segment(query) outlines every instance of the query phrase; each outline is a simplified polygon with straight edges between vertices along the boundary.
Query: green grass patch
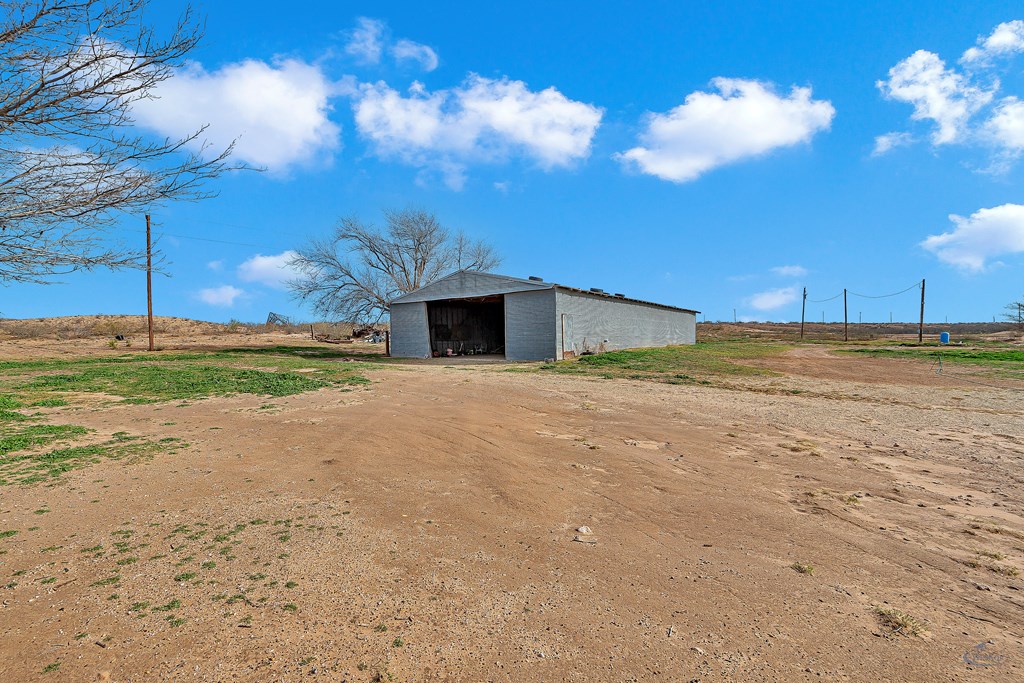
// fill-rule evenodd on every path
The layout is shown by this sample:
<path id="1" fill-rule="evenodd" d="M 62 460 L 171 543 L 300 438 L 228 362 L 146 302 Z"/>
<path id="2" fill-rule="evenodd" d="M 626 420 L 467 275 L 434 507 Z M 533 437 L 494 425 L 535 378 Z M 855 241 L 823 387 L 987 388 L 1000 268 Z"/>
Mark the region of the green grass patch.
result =
<path id="1" fill-rule="evenodd" d="M 209 365 L 140 364 L 136 365 L 91 366 L 74 373 L 38 376 L 23 385 L 26 389 L 68 392 L 102 393 L 121 396 L 132 401 L 171 400 L 233 394 L 252 394 L 276 396 L 287 396 L 347 382 L 308 377 L 294 372 L 280 372 Z"/>
<path id="2" fill-rule="evenodd" d="M 166 612 L 172 611 L 176 609 L 180 608 L 181 604 L 180 600 L 174 599 L 169 602 L 163 605 L 159 606 L 153 608 L 153 611 Z"/>
<path id="3" fill-rule="evenodd" d="M 68 472 L 107 460 L 123 460 L 127 462 L 136 462 L 151 458 L 154 453 L 167 447 L 146 441 L 121 438 L 116 438 L 106 442 L 85 446 L 75 446 L 63 448 L 44 453 L 11 454 L 0 460 L 0 486 L 9 485 L 28 485 L 56 480 Z"/>
<path id="4" fill-rule="evenodd" d="M 90 584 L 90 586 L 95 587 L 99 587 L 103 586 L 114 585 L 120 582 L 121 577 L 118 575 L 112 575 L 112 576 L 102 579 Z"/>
<path id="5" fill-rule="evenodd" d="M 871 356 L 923 360 L 937 364 L 940 358 L 943 363 L 962 367 L 972 367 L 988 370 L 993 374 L 1009 378 L 1024 379 L 1024 349 L 1016 348 L 989 348 L 925 347 L 907 347 L 903 348 L 872 348 L 842 349 L 838 353 L 858 354 Z"/>
<path id="6" fill-rule="evenodd" d="M 188 445 L 175 437 L 166 437 L 154 444 L 124 433 L 115 434 L 109 442 L 75 446 L 73 441 L 93 431 L 81 426 L 40 424 L 43 413 L 29 414 L 28 407 L 61 407 L 68 404 L 63 394 L 74 392 L 117 396 L 129 403 L 146 403 L 238 394 L 286 396 L 328 387 L 367 383 L 358 371 L 369 366 L 364 364 L 335 362 L 348 356 L 329 350 L 278 347 L 270 349 L 239 349 L 212 353 L 138 354 L 72 359 L 49 359 L 0 362 L 0 485 L 28 485 L 57 479 L 66 472 L 108 459 L 133 459 L 150 457 L 157 450 L 175 450 Z M 316 373 L 294 372 L 303 368 L 316 368 Z M 274 367 L 251 367 L 256 364 Z"/>
<path id="7" fill-rule="evenodd" d="M 10 453 L 47 446 L 55 442 L 66 440 L 87 434 L 92 430 L 80 426 L 58 425 L 37 425 L 13 426 L 0 419 L 0 456 L 5 456 Z"/>
<path id="8" fill-rule="evenodd" d="M 286 396 L 327 387 L 368 382 L 357 372 L 370 366 L 360 363 L 339 363 L 333 361 L 351 356 L 326 350 L 282 346 L 265 349 L 236 349 L 217 352 L 150 355 L 128 354 L 123 356 L 56 360 L 0 361 L 0 389 L 37 394 L 52 392 L 72 392 L 99 393 L 122 397 L 125 401 L 133 403 L 189 399 L 232 394 L 251 394 L 271 396 Z M 0 411 L 12 412 L 24 406 L 22 400 L 12 399 L 0 405 Z M 301 368 L 316 368 L 316 374 L 293 372 Z M 273 365 L 273 368 L 251 367 L 254 363 Z M 48 403 L 63 400 L 43 397 Z"/>
<path id="9" fill-rule="evenodd" d="M 751 360 L 778 354 L 792 347 L 788 345 L 748 342 L 725 341 L 721 342 L 705 342 L 692 345 L 616 351 L 580 357 L 574 360 L 549 363 L 540 366 L 540 371 L 605 378 L 624 378 L 682 384 L 708 384 L 715 378 L 743 376 L 772 376 L 778 374 L 768 370 L 744 364 L 743 360 Z"/>

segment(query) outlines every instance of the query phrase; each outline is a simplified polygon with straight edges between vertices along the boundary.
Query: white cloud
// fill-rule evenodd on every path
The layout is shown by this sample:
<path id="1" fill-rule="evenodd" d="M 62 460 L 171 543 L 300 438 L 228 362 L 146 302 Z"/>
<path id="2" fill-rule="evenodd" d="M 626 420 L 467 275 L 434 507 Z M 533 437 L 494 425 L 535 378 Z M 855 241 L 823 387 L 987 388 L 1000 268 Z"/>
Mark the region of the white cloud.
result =
<path id="1" fill-rule="evenodd" d="M 888 79 L 876 83 L 884 97 L 913 105 L 912 120 L 931 121 L 935 125 L 930 138 L 935 146 L 954 143 L 989 148 L 993 156 L 992 162 L 988 167 L 980 166 L 979 170 L 991 172 L 1005 172 L 1024 150 L 1024 106 L 1018 98 L 1011 96 L 996 98 L 1002 86 L 993 71 L 998 58 L 1024 52 L 1024 21 L 1016 20 L 999 24 L 988 36 L 979 37 L 976 46 L 965 51 L 960 60 L 963 70 L 950 69 L 938 55 L 924 50 L 919 50 L 890 69 Z M 876 138 L 873 156 L 883 154 L 898 146 L 910 144 L 915 140 L 907 133 L 890 133 Z"/>
<path id="2" fill-rule="evenodd" d="M 809 273 L 807 269 L 798 265 L 786 265 L 772 268 L 771 270 L 774 274 L 785 277 L 792 277 L 797 278 L 806 276 Z"/>
<path id="3" fill-rule="evenodd" d="M 779 95 L 767 84 L 753 80 L 717 78 L 711 82 L 717 93 L 699 91 L 689 94 L 683 103 L 664 114 L 648 113 L 646 127 L 639 137 L 641 145 L 615 156 L 621 161 L 634 165 L 642 172 L 675 182 L 691 181 L 713 168 L 746 158 L 759 156 L 778 148 L 808 142 L 815 133 L 829 129 L 836 110 L 829 101 L 811 99 L 811 88 L 793 87 L 788 95 Z"/>
<path id="4" fill-rule="evenodd" d="M 875 138 L 875 145 L 871 156 L 880 156 L 898 147 L 907 146 L 913 143 L 914 139 L 910 133 L 900 132 L 894 132 L 880 135 Z"/>
<path id="5" fill-rule="evenodd" d="M 370 64 L 379 64 L 384 49 L 383 38 L 386 26 L 384 22 L 366 17 L 360 17 L 357 21 L 357 27 L 349 32 L 347 42 L 345 46 L 345 52 L 363 62 Z"/>
<path id="6" fill-rule="evenodd" d="M 223 270 L 223 260 L 213 260 L 206 264 L 207 268 L 213 271 L 218 272 Z"/>
<path id="7" fill-rule="evenodd" d="M 1017 155 L 1024 151 L 1024 102 L 1015 97 L 1006 97 L 995 107 L 993 115 L 986 123 L 986 129 L 996 142 L 1000 146 L 1010 155 Z"/>
<path id="8" fill-rule="evenodd" d="M 408 39 L 399 39 L 392 42 L 387 24 L 383 21 L 366 17 L 359 17 L 355 28 L 347 32 L 347 41 L 344 48 L 345 52 L 361 63 L 371 65 L 380 65 L 384 54 L 390 54 L 396 63 L 412 62 L 428 73 L 439 66 L 439 59 L 435 50 L 428 46 Z"/>
<path id="9" fill-rule="evenodd" d="M 968 84 L 966 77 L 946 67 L 945 62 L 934 53 L 923 50 L 919 50 L 889 70 L 889 79 L 876 82 L 877 86 L 887 98 L 911 104 L 915 107 L 911 118 L 915 120 L 931 120 L 937 125 L 931 137 L 933 144 L 938 145 L 961 141 L 966 133 L 969 118 L 991 101 L 995 90 L 985 90 Z"/>
<path id="10" fill-rule="evenodd" d="M 276 289 L 285 289 L 288 281 L 297 277 L 299 273 L 289 264 L 296 255 L 294 251 L 288 250 L 279 254 L 266 256 L 258 253 L 238 266 L 238 278 L 245 282 L 257 282 Z"/>
<path id="11" fill-rule="evenodd" d="M 339 146 L 339 127 L 328 119 L 333 86 L 319 67 L 295 60 L 285 60 L 271 64 L 254 59 L 226 65 L 214 71 L 206 71 L 199 63 L 191 63 L 156 88 L 157 99 L 140 101 L 133 106 L 134 115 L 140 125 L 170 137 L 182 137 L 210 124 L 195 148 L 207 139 L 218 152 L 238 138 L 232 159 L 267 167 L 271 172 L 282 172 L 292 165 L 327 156 Z"/>
<path id="12" fill-rule="evenodd" d="M 761 311 L 768 311 L 778 309 L 795 301 L 800 297 L 796 287 L 787 287 L 785 288 L 773 289 L 757 293 L 750 297 L 749 301 L 749 305 L 755 309 Z"/>
<path id="13" fill-rule="evenodd" d="M 967 218 L 956 215 L 949 215 L 955 227 L 953 231 L 927 237 L 920 245 L 933 253 L 942 261 L 967 271 L 981 271 L 985 269 L 987 260 L 1004 255 L 1024 253 L 1024 205 L 1014 204 L 1006 204 L 992 208 L 981 209 Z"/>
<path id="14" fill-rule="evenodd" d="M 197 294 L 198 298 L 203 302 L 212 306 L 225 307 L 229 307 L 233 306 L 236 300 L 246 293 L 242 290 L 230 285 L 223 285 L 219 287 L 202 289 Z"/>
<path id="15" fill-rule="evenodd" d="M 429 93 L 421 83 L 413 83 L 406 97 L 383 82 L 362 85 L 353 105 L 357 130 L 373 144 L 379 156 L 397 158 L 410 164 L 441 172 L 450 186 L 459 187 L 464 180 L 466 164 L 479 161 L 490 162 L 501 161 L 513 154 L 521 154 L 534 160 L 544 169 L 570 165 L 588 155 L 593 137 L 604 113 L 601 109 L 566 97 L 553 87 L 540 91 L 530 91 L 524 82 L 507 79 L 491 79 L 472 74 L 459 87 Z"/>
<path id="16" fill-rule="evenodd" d="M 391 48 L 391 52 L 397 62 L 410 61 L 417 63 L 423 70 L 429 72 L 434 70 L 438 67 L 439 61 L 438 57 L 435 51 L 428 46 L 410 40 L 402 39 L 396 42 Z"/>
<path id="17" fill-rule="evenodd" d="M 978 37 L 978 46 L 970 48 L 964 52 L 961 58 L 961 63 L 972 65 L 986 65 L 995 57 L 1007 56 L 1020 52 L 1024 52 L 1024 21 L 1015 20 L 998 24 L 988 37 Z"/>

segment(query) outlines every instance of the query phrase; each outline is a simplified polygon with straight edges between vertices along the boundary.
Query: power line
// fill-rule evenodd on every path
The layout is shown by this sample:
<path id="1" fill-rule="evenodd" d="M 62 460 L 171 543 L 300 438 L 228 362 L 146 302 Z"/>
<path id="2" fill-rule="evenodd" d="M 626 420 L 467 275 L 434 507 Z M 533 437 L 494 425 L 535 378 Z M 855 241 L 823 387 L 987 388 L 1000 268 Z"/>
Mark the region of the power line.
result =
<path id="1" fill-rule="evenodd" d="M 863 298 L 872 299 L 878 299 L 891 297 L 900 295 L 912 290 L 921 286 L 921 282 L 915 282 L 914 284 L 898 292 L 882 295 L 866 295 L 860 294 L 850 291 L 849 294 Z"/>
<path id="2" fill-rule="evenodd" d="M 249 247 L 260 248 L 259 245 L 249 243 L 245 243 L 207 238 L 202 238 L 172 233 L 161 232 L 158 236 L 166 236 L 198 241 L 217 243 L 232 245 L 245 246 Z"/>
<path id="3" fill-rule="evenodd" d="M 831 301 L 843 296 L 843 292 L 841 292 L 836 295 L 832 297 L 826 299 L 818 300 L 807 299 L 808 302 L 815 303 L 823 303 Z"/>

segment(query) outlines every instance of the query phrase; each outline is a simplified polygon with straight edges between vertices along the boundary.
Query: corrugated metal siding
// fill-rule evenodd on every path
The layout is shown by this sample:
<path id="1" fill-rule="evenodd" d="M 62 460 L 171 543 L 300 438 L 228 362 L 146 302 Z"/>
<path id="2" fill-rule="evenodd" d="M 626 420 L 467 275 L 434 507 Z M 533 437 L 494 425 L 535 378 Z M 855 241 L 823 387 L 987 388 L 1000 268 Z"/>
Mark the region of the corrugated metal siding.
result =
<path id="1" fill-rule="evenodd" d="M 429 357 L 431 352 L 430 348 L 427 317 L 427 307 L 425 303 L 418 303 L 392 304 L 390 311 L 391 355 L 398 357 L 413 357 L 418 358 Z"/>
<path id="2" fill-rule="evenodd" d="M 460 271 L 396 299 L 395 302 L 404 304 L 412 302 L 488 296 L 524 291 L 549 290 L 554 286 L 550 283 L 524 281 L 514 278 L 478 272 Z"/>
<path id="3" fill-rule="evenodd" d="M 602 342 L 606 351 L 629 348 L 638 348 L 695 343 L 696 315 L 691 312 L 674 310 L 617 300 L 605 297 L 579 294 L 558 290 L 556 294 L 556 319 L 560 323 L 562 314 L 572 315 L 572 340 L 567 340 L 564 348 L 573 350 L 578 354 L 587 348 L 597 352 Z M 556 344 L 560 357 L 563 346 L 561 324 L 556 325 Z"/>
<path id="4" fill-rule="evenodd" d="M 556 335 L 555 290 L 550 289 L 532 292 L 519 292 L 505 295 L 505 330 L 506 346 L 505 355 L 508 360 L 540 360 L 556 357 L 557 340 Z"/>

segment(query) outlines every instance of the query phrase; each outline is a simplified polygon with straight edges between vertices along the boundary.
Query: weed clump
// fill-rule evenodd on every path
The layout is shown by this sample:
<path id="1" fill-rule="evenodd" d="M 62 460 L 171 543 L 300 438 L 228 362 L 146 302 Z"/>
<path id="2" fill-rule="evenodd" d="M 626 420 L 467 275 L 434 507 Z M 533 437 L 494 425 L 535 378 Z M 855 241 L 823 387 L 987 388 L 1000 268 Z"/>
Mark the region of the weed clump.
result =
<path id="1" fill-rule="evenodd" d="M 915 617 L 903 611 L 891 607 L 875 606 L 874 611 L 883 625 L 894 635 L 901 634 L 916 637 L 927 635 L 928 631 L 923 622 L 919 620 Z"/>

